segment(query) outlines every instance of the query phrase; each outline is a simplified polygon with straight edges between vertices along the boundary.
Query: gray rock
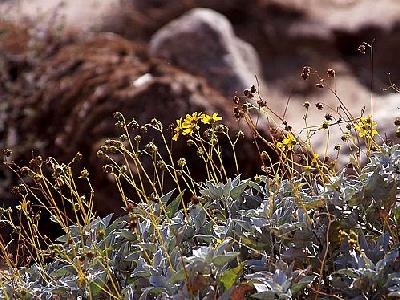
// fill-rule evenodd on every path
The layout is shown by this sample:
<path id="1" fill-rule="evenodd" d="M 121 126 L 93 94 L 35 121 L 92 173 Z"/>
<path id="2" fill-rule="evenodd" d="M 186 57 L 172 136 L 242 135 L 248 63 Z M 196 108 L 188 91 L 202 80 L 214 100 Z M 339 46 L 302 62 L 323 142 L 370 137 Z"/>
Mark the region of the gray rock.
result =
<path id="1" fill-rule="evenodd" d="M 215 88 L 223 94 L 227 96 L 232 96 L 236 91 L 240 92 L 256 83 L 255 75 L 260 76 L 260 65 L 258 55 L 252 46 L 236 37 L 233 31 L 232 26 L 226 17 L 210 9 L 198 8 L 190 11 L 181 17 L 171 22 L 155 33 L 150 42 L 150 51 L 151 55 L 167 60 L 170 63 L 193 74 L 202 76 Z"/>

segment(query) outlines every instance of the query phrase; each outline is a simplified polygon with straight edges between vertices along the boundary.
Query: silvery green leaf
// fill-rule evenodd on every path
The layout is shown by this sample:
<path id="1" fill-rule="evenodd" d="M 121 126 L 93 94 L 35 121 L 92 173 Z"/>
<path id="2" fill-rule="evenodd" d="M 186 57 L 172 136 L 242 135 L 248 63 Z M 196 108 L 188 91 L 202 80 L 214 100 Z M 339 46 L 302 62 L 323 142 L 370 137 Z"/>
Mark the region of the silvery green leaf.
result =
<path id="1" fill-rule="evenodd" d="M 172 196 L 176 189 L 173 189 L 173 190 L 162 196 L 160 199 L 162 203 L 167 204 L 170 200 Z"/>
<path id="2" fill-rule="evenodd" d="M 225 289 L 228 289 L 232 287 L 236 281 L 240 273 L 242 272 L 244 264 L 240 264 L 238 267 L 226 270 L 221 276 L 220 279 L 220 281 L 223 285 Z"/>
<path id="3" fill-rule="evenodd" d="M 296 283 L 294 283 L 291 287 L 291 291 L 294 296 L 299 292 L 309 285 L 314 282 L 317 277 L 318 276 L 313 275 L 311 276 L 306 276 L 301 279 Z"/>
<path id="4" fill-rule="evenodd" d="M 152 298 L 148 298 L 149 294 L 158 295 L 162 293 L 164 289 L 163 288 L 147 287 L 149 288 L 145 288 L 139 298 L 139 300 L 148 300 Z"/>
<path id="5" fill-rule="evenodd" d="M 130 230 L 126 229 L 119 231 L 119 234 L 124 238 L 129 241 L 136 241 L 136 237 L 135 236 Z"/>
<path id="6" fill-rule="evenodd" d="M 196 230 L 196 231 L 200 230 L 203 226 L 206 220 L 206 214 L 205 209 L 197 205 L 193 207 L 192 207 L 190 211 L 190 222 L 192 225 L 193 223 Z"/>
<path id="7" fill-rule="evenodd" d="M 169 283 L 174 284 L 178 282 L 183 281 L 186 277 L 186 272 L 183 268 L 178 271 L 174 273 L 173 274 L 169 279 L 168 282 L 171 282 Z"/>
<path id="8" fill-rule="evenodd" d="M 151 277 L 150 275 L 149 281 L 152 286 L 156 288 L 167 288 L 168 286 L 167 281 L 165 277 L 160 275 L 152 275 Z"/>
<path id="9" fill-rule="evenodd" d="M 65 266 L 60 268 L 50 273 L 50 275 L 51 277 L 56 279 L 61 277 L 65 277 L 67 275 L 71 275 L 75 273 L 75 271 L 73 267 L 68 265 Z"/>
<path id="10" fill-rule="evenodd" d="M 214 255 L 222 255 L 227 249 L 231 244 L 232 240 L 230 238 L 226 238 L 228 239 L 225 239 L 219 244 L 215 250 Z"/>
<path id="11" fill-rule="evenodd" d="M 167 216 L 170 218 L 172 218 L 177 212 L 182 201 L 183 193 L 184 195 L 185 190 L 183 190 L 172 202 L 168 204 L 166 209 L 167 211 Z"/>
<path id="12" fill-rule="evenodd" d="M 239 255 L 239 253 L 233 252 L 229 252 L 223 255 L 218 255 L 213 258 L 212 261 L 213 264 L 218 267 L 222 267 L 234 259 Z"/>
<path id="13" fill-rule="evenodd" d="M 137 262 L 137 264 L 136 268 L 132 271 L 131 276 L 140 277 L 150 277 L 151 275 L 151 271 L 152 269 L 150 265 L 148 265 L 142 257 L 140 257 Z"/>
<path id="14" fill-rule="evenodd" d="M 198 248 L 193 250 L 193 256 L 199 258 L 206 260 L 207 260 L 208 257 L 213 256 L 214 250 L 212 248 L 204 246 Z"/>

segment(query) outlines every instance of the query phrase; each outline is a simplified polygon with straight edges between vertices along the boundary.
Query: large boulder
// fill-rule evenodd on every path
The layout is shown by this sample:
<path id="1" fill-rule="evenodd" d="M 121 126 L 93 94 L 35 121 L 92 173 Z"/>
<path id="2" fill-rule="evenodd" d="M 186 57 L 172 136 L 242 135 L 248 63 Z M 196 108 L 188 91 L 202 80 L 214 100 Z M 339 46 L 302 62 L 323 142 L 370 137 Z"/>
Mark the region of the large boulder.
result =
<path id="1" fill-rule="evenodd" d="M 155 117 L 162 121 L 166 129 L 180 117 L 192 112 L 219 113 L 233 132 L 239 127 L 233 115 L 233 101 L 228 100 L 208 85 L 206 81 L 149 56 L 146 49 L 143 45 L 129 41 L 114 34 L 93 34 L 84 38 L 74 37 L 59 41 L 49 37 L 40 47 L 41 56 L 36 56 L 33 62 L 29 47 L 24 47 L 32 38 L 23 30 L 18 30 L 13 26 L 3 27 L 0 22 L 0 29 L 13 34 L 3 34 L 0 45 L 0 65 L 7 66 L 0 69 L 0 94 L 7 107 L 7 118 L 3 121 L 0 109 L 0 148 L 5 147 L 13 148 L 14 158 L 19 164 L 27 163 L 32 157 L 32 149 L 36 149 L 35 153 L 44 156 L 52 156 L 63 162 L 70 161 L 79 150 L 83 155 L 82 166 L 88 167 L 96 193 L 96 206 L 100 214 L 105 214 L 118 211 L 121 205 L 118 193 L 102 169 L 103 162 L 95 155 L 106 138 L 119 137 L 122 132 L 114 126 L 113 112 L 119 111 L 143 124 Z M 239 146 L 239 165 L 244 176 L 249 176 L 260 171 L 259 154 L 252 143 L 253 139 L 250 135 Z M 193 178 L 200 181 L 206 179 L 204 165 L 198 157 L 193 147 L 188 148 L 184 140 L 173 143 L 175 158 L 187 157 L 188 163 L 193 166 Z M 233 158 L 229 147 L 227 147 L 226 160 L 227 171 L 233 176 L 234 169 Z M 146 143 L 146 137 L 157 144 L 162 145 L 160 137 L 145 134 L 141 142 Z M 1 188 L 0 195 L 2 199 L 9 198 Z M 16 39 L 20 41 L 16 49 L 11 41 Z"/>
<path id="2" fill-rule="evenodd" d="M 172 64 L 193 74 L 199 75 L 205 78 L 208 83 L 228 97 L 238 91 L 242 91 L 247 88 L 256 83 L 255 75 L 260 75 L 260 70 L 259 59 L 256 52 L 252 46 L 235 36 L 232 26 L 227 18 L 220 14 L 210 9 L 194 9 L 177 19 L 168 24 L 155 33 L 150 42 L 150 53 L 154 56 L 161 58 Z"/>

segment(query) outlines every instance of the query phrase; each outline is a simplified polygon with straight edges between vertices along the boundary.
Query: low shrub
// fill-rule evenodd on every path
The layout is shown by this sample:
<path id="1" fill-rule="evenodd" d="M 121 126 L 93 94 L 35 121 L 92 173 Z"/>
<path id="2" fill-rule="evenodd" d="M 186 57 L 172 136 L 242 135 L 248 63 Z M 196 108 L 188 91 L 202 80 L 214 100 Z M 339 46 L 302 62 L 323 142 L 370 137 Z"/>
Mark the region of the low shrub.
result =
<path id="1" fill-rule="evenodd" d="M 313 151 L 308 138 L 302 142 L 287 123 L 266 139 L 256 128 L 260 112 L 271 113 L 253 86 L 246 94 L 245 100 L 236 98 L 235 116 L 247 124 L 260 153 L 260 174 L 252 178 L 241 178 L 234 147 L 244 133 L 234 134 L 223 124 L 218 114 L 194 113 L 178 120 L 169 133 L 157 119 L 141 126 L 134 120 L 129 121 L 120 113 L 115 113 L 116 125 L 122 130 L 120 138 L 106 140 L 97 155 L 105 161 L 105 176 L 112 177 L 119 190 L 126 215 L 113 219 L 112 215 L 100 218 L 94 210 L 95 192 L 91 185 L 89 171 L 78 168 L 79 154 L 68 164 L 58 162 L 54 158 L 44 159 L 36 157 L 26 166 L 20 167 L 10 161 L 4 161 L 22 180 L 14 189 L 21 199 L 18 208 L 1 208 L 1 224 L 12 229 L 8 241 L 3 237 L 0 243 L 3 265 L 0 275 L 0 296 L 5 299 L 291 299 L 382 299 L 400 297 L 399 206 L 400 172 L 400 146 L 375 142 L 379 136 L 372 116 L 353 117 L 345 111 L 343 116 L 326 115 L 326 121 L 318 129 L 306 129 L 308 137 L 316 130 L 329 130 L 333 126 L 343 127 L 344 139 L 354 147 L 354 154 L 347 168 L 337 170 L 336 159 L 322 158 Z M 195 148 L 208 177 L 196 183 L 191 175 L 190 158 L 173 158 L 174 143 L 184 142 Z M 64 233 L 54 242 L 41 232 L 41 220 L 47 218 Z M 237 174 L 229 174 L 224 166 L 223 147 L 232 150 Z M 150 131 L 160 136 L 161 145 L 145 140 Z M 267 152 L 262 150 L 262 145 L 273 148 L 278 158 L 275 162 Z M 171 182 L 175 188 L 166 190 L 166 182 Z M 305 103 L 305 110 L 311 109 L 309 103 Z M 368 162 L 361 164 L 363 154 Z M 340 145 L 334 148 L 340 153 Z"/>

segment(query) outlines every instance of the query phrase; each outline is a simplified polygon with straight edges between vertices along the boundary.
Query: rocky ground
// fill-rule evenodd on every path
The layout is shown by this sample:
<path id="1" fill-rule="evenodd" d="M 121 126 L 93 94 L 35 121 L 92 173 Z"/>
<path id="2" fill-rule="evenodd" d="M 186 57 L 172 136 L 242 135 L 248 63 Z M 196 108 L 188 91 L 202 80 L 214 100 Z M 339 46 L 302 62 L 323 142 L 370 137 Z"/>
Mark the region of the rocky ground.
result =
<path id="1" fill-rule="evenodd" d="M 293 128 L 303 128 L 304 101 L 326 104 L 323 113 L 312 106 L 309 115 L 310 124 L 321 125 L 325 113 L 333 113 L 338 104 L 337 95 L 354 114 L 359 114 L 362 107 L 369 113 L 372 105 L 380 130 L 394 138 L 393 119 L 399 115 L 400 96 L 389 88 L 390 82 L 400 83 L 400 69 L 397 64 L 397 49 L 400 42 L 400 3 L 395 0 L 324 0 L 225 0 L 138 0 L 66 1 L 64 5 L 58 5 L 59 1 L 8 1 L 0 3 L 2 13 L 0 53 L 0 97 L 4 99 L 2 108 L 3 124 L 0 133 L 3 144 L 18 149 L 22 161 L 32 155 L 29 149 L 33 147 L 48 155 L 53 155 L 67 161 L 78 150 L 82 151 L 102 189 L 101 170 L 96 169 L 95 153 L 101 141 L 108 136 L 116 135 L 113 125 L 112 112 L 119 110 L 147 122 L 154 115 L 169 124 L 184 113 L 197 110 L 221 113 L 232 127 L 240 128 L 232 116 L 232 96 L 238 94 L 255 82 L 255 74 L 259 79 L 262 95 L 270 107 L 285 118 Z M 317 88 L 318 78 L 314 76 L 305 82 L 299 75 L 306 64 L 324 78 L 324 88 Z M 313 139 L 320 151 L 325 147 L 326 136 L 318 135 Z M 373 45 L 373 57 L 367 45 L 365 55 L 356 50 L 364 41 Z M 339 132 L 330 136 L 332 146 L 341 139 Z M 330 67 L 336 71 L 335 79 L 328 78 L 326 72 Z M 111 207 L 101 206 L 106 212 L 117 204 L 105 201 Z M 250 158 L 255 156 L 251 149 L 247 149 Z"/>

